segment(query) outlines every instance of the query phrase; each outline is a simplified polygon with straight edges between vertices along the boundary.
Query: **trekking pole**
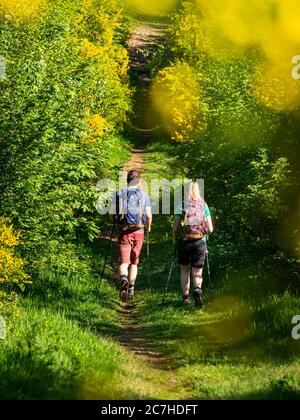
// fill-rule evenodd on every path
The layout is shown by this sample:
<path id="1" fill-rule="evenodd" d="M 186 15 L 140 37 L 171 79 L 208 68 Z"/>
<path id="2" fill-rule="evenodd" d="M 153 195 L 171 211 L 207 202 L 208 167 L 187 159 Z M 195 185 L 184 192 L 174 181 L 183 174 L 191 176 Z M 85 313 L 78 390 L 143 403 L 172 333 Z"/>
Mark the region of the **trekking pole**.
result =
<path id="1" fill-rule="evenodd" d="M 149 261 L 150 259 L 150 245 L 149 236 L 149 232 L 147 232 L 147 257 Z"/>
<path id="2" fill-rule="evenodd" d="M 115 221 L 114 221 L 111 232 L 110 237 L 109 245 L 108 245 L 105 257 L 103 268 L 100 279 L 99 290 L 100 292 L 102 285 L 103 281 L 106 267 L 107 266 L 107 262 L 110 250 L 112 245 L 112 241 L 115 227 Z"/>
<path id="3" fill-rule="evenodd" d="M 149 269 L 148 276 L 148 286 L 150 290 L 151 288 L 151 281 L 150 258 L 150 245 L 149 234 L 148 230 L 146 235 L 147 241 L 147 253 L 148 269 Z"/>
<path id="4" fill-rule="evenodd" d="M 166 298 L 168 293 L 170 281 L 174 267 L 175 267 L 175 263 L 177 252 L 177 248 L 175 244 L 175 246 L 173 256 L 169 273 L 167 281 L 165 288 L 164 297 L 163 295 L 162 304 L 163 306 L 165 303 Z"/>
<path id="5" fill-rule="evenodd" d="M 206 248 L 206 253 L 207 269 L 209 284 L 209 288 L 211 296 L 213 293 L 213 288 L 211 276 L 210 263 L 209 254 L 209 250 L 207 245 Z"/>

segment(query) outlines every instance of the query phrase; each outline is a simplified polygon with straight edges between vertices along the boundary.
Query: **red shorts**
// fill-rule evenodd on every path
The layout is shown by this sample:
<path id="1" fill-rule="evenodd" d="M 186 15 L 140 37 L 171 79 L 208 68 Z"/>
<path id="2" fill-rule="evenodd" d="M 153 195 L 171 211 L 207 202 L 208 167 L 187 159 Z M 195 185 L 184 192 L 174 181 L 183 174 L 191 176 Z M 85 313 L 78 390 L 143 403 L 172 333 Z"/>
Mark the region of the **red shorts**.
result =
<path id="1" fill-rule="evenodd" d="M 121 233 L 119 236 L 118 249 L 119 247 L 120 262 L 121 264 L 125 263 L 126 264 L 139 265 L 139 259 L 141 252 L 144 240 L 144 234 L 140 232 L 132 232 L 130 233 Z"/>

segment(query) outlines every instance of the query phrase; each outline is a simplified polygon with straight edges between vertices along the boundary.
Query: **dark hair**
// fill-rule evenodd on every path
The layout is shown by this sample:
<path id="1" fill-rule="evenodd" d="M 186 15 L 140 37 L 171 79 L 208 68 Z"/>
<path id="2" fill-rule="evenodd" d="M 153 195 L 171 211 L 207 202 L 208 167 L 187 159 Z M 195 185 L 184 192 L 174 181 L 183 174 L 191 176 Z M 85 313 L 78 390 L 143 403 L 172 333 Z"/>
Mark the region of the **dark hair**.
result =
<path id="1" fill-rule="evenodd" d="M 127 181 L 128 185 L 134 186 L 138 184 L 140 180 L 140 175 L 139 171 L 135 170 L 130 170 L 128 173 L 127 177 Z"/>

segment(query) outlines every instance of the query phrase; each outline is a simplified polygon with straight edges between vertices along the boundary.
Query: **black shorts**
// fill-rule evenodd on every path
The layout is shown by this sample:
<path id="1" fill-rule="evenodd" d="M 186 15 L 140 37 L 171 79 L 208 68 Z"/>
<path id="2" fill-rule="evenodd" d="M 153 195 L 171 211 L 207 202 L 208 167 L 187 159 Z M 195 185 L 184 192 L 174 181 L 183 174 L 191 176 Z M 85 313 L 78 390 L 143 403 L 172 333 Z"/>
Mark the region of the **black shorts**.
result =
<path id="1" fill-rule="evenodd" d="M 201 239 L 197 240 L 191 241 L 186 241 L 180 240 L 177 245 L 178 247 L 178 261 L 180 265 L 190 265 L 195 268 L 203 268 L 205 263 L 206 253 L 206 242 Z"/>

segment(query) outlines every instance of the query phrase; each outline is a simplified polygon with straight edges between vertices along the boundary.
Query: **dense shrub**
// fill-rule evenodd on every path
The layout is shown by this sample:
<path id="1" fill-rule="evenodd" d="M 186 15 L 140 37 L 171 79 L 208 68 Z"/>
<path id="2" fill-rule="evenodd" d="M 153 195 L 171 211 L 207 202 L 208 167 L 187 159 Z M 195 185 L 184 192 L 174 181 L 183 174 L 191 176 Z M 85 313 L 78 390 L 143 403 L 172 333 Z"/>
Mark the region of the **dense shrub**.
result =
<path id="1" fill-rule="evenodd" d="M 127 157 L 129 148 L 122 137 L 122 130 L 131 109 L 131 91 L 127 79 L 128 59 L 125 43 L 130 23 L 123 13 L 121 1 L 95 0 L 61 0 L 47 1 L 33 0 L 19 9 L 16 1 L 0 0 L 0 27 L 1 55 L 6 59 L 6 75 L 1 81 L 1 92 L 0 103 L 1 117 L 0 142 L 1 146 L 0 161 L 2 172 L 0 179 L 1 201 L 1 214 L 10 217 L 16 227 L 22 230 L 24 241 L 22 248 L 31 266 L 37 267 L 39 258 L 45 258 L 44 251 L 52 249 L 46 244 L 50 241 L 72 242 L 94 238 L 99 229 L 95 215 L 95 205 L 97 198 L 96 183 L 101 178 L 115 177 L 123 162 Z M 65 262 L 67 268 L 69 263 L 66 257 Z"/>
<path id="2" fill-rule="evenodd" d="M 297 52 L 297 34 L 286 25 L 298 7 L 295 2 L 288 1 L 264 2 L 255 1 L 246 3 L 239 0 L 228 0 L 224 2 L 182 1 L 181 9 L 173 14 L 171 32 L 173 62 L 158 73 L 156 85 L 161 88 L 164 105 L 154 99 L 154 104 L 160 113 L 162 123 L 175 141 L 181 142 L 175 149 L 180 156 L 187 175 L 194 178 L 204 178 L 207 202 L 215 209 L 216 232 L 213 250 L 220 267 L 224 264 L 230 265 L 268 256 L 295 262 L 299 257 L 299 242 L 296 238 L 300 228 L 295 216 L 298 208 L 296 195 L 299 187 L 299 160 L 296 153 L 299 134 L 299 125 L 295 116 L 295 109 L 299 109 L 299 83 L 291 77 L 291 57 Z M 282 38 L 269 37 L 276 29 Z M 282 46 L 283 41 L 292 47 L 285 50 Z M 269 68 L 269 79 L 266 72 Z"/>
<path id="3" fill-rule="evenodd" d="M 15 292 L 17 288 L 24 291 L 26 284 L 30 283 L 30 277 L 24 272 L 24 261 L 16 254 L 15 249 L 20 243 L 20 233 L 15 231 L 12 226 L 8 224 L 5 220 L 0 219 L 0 315 L 7 317 L 16 315 L 16 310 L 17 296 Z"/>

